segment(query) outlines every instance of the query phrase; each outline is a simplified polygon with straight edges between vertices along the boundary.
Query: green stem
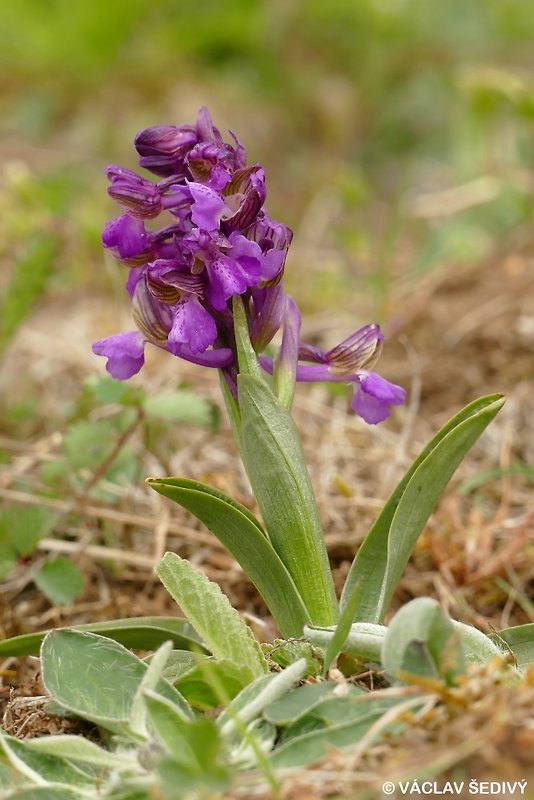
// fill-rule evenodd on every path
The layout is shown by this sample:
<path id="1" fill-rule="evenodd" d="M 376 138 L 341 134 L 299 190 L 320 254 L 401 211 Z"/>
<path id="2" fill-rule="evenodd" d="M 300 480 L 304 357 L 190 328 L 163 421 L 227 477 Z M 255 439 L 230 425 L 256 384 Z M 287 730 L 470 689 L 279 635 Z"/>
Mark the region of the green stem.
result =
<path id="1" fill-rule="evenodd" d="M 366 661 L 381 663 L 382 646 L 388 629 L 383 625 L 371 623 L 358 622 L 351 625 L 351 630 L 340 651 Z M 461 633 L 466 658 L 469 662 L 486 663 L 492 660 L 497 656 L 502 655 L 502 651 L 482 632 L 468 625 L 452 620 L 453 624 Z M 304 635 L 312 644 L 326 649 L 334 636 L 337 628 L 316 628 L 309 626 L 305 626 Z"/>
<path id="2" fill-rule="evenodd" d="M 238 385 L 238 403 L 240 420 L 238 442 L 243 462 L 262 515 L 270 542 L 290 574 L 305 604 L 311 623 L 315 625 L 331 625 L 337 621 L 338 607 L 324 539 L 315 498 L 305 462 L 299 435 L 289 412 L 277 399 L 263 376 L 250 341 L 246 315 L 240 298 L 234 298 L 234 323 L 239 366 Z"/>

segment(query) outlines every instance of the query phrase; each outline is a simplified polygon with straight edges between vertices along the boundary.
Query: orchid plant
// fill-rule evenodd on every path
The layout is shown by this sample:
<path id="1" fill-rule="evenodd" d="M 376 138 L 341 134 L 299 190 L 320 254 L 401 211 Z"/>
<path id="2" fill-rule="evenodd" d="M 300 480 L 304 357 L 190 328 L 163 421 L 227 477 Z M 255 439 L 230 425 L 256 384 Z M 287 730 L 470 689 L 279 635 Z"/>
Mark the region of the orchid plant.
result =
<path id="1" fill-rule="evenodd" d="M 317 506 L 291 410 L 296 383 L 322 381 L 353 385 L 352 410 L 370 425 L 381 423 L 405 400 L 406 391 L 373 371 L 384 344 L 379 325 L 367 324 L 327 351 L 300 341 L 300 311 L 284 288 L 284 267 L 293 232 L 267 215 L 265 174 L 260 164 L 247 165 L 245 149 L 235 135 L 226 143 L 204 107 L 193 125 L 151 127 L 134 139 L 141 166 L 159 177 L 157 183 L 119 166 L 108 167 L 109 193 L 124 211 L 104 229 L 103 244 L 125 269 L 136 329 L 95 342 L 93 352 L 107 358 L 107 370 L 117 380 L 127 380 L 141 370 L 147 343 L 200 366 L 218 369 L 223 397 L 262 520 L 219 490 L 183 477 L 148 478 L 150 487 L 184 507 L 206 525 L 235 558 L 263 598 L 283 638 L 261 647 L 219 588 L 173 552 L 165 555 L 155 571 L 187 617 L 130 619 L 19 637 L 0 643 L 0 656 L 41 652 L 44 684 L 54 702 L 53 711 L 85 718 L 104 730 L 107 749 L 78 737 L 52 737 L 26 744 L 4 735 L 0 739 L 7 768 L 20 774 L 13 797 L 37 798 L 35 784 L 51 786 L 55 797 L 149 798 L 156 789 L 164 798 L 175 798 L 176 780 L 184 787 L 225 788 L 232 770 L 258 766 L 276 789 L 274 768 L 300 766 L 325 754 L 328 745 L 349 746 L 365 736 L 399 732 L 403 712 L 428 706 L 428 694 L 367 693 L 352 685 L 340 694 L 327 676 L 338 655 L 346 654 L 345 673 L 349 678 L 362 662 L 381 665 L 392 682 L 410 682 L 415 674 L 425 680 L 423 687 L 452 687 L 468 665 L 513 657 L 518 671 L 534 659 L 532 625 L 488 635 L 449 618 L 432 598 L 419 598 L 404 606 L 386 627 L 384 621 L 399 580 L 428 517 L 460 461 L 502 407 L 499 394 L 475 400 L 448 422 L 424 449 L 389 498 L 355 556 L 339 601 L 336 595 Z M 139 660 L 123 645 L 156 652 L 149 659 Z M 225 706 L 217 720 L 200 712 Z M 151 220 L 167 217 L 158 230 Z M 271 344 L 280 331 L 278 350 Z"/>
<path id="2" fill-rule="evenodd" d="M 351 383 L 354 388 L 352 407 L 367 423 L 376 424 L 390 416 L 390 407 L 404 403 L 405 391 L 371 371 L 381 352 L 384 338 L 377 324 L 366 325 L 328 352 L 300 341 L 300 313 L 294 300 L 284 292 L 283 271 L 293 232 L 270 218 L 264 206 L 266 194 L 264 169 L 258 164 L 247 166 L 244 147 L 233 134 L 233 144 L 226 143 L 203 107 L 195 125 L 161 126 L 141 131 L 134 142 L 142 165 L 162 179 L 156 184 L 116 165 L 108 168 L 109 194 L 127 212 L 107 224 L 103 243 L 129 271 L 127 281 L 137 330 L 100 340 L 93 347 L 94 353 L 107 357 L 107 370 L 117 379 L 128 379 L 142 368 L 146 342 L 167 350 L 170 354 L 220 371 L 222 387 L 243 462 L 260 509 L 265 528 L 241 508 L 246 521 L 231 544 L 216 522 L 207 524 L 219 535 L 257 586 L 284 635 L 300 636 L 303 624 L 334 625 L 338 611 L 319 515 L 298 437 L 289 413 L 297 381 L 325 381 Z M 187 506 L 183 493 L 206 495 L 195 513 L 205 522 L 215 491 L 169 479 L 149 481 L 155 489 Z M 173 222 L 156 231 L 148 230 L 145 223 L 165 213 Z M 274 359 L 265 352 L 280 328 L 283 340 Z M 244 529 L 254 527 L 254 536 Z M 218 499 L 235 508 L 227 499 Z"/>

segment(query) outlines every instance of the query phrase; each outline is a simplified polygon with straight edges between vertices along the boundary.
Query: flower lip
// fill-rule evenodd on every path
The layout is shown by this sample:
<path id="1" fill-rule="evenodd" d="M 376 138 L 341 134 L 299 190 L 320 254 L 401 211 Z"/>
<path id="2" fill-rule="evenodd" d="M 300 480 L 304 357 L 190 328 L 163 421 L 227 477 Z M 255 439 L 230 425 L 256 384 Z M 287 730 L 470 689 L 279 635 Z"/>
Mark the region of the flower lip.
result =
<path id="1" fill-rule="evenodd" d="M 139 331 L 131 331 L 115 335 L 98 341 L 93 344 L 92 349 L 96 355 L 105 356 L 107 360 L 106 369 L 113 377 L 119 380 L 126 380 L 139 372 L 144 363 L 144 351 L 145 339 Z"/>
<path id="2" fill-rule="evenodd" d="M 361 371 L 358 376 L 358 380 L 355 384 L 352 406 L 353 410 L 369 424 L 377 424 L 388 418 L 391 414 L 390 406 L 402 405 L 406 397 L 406 391 L 401 387 L 390 382 L 373 372 Z"/>

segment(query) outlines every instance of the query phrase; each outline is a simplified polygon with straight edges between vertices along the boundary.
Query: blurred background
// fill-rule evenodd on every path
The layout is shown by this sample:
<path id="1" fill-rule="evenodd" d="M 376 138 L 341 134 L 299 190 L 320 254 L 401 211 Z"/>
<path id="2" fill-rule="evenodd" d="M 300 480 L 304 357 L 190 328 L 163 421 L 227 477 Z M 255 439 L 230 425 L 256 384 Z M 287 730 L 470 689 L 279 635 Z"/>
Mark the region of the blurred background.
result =
<path id="1" fill-rule="evenodd" d="M 223 478 L 228 464 L 221 452 L 233 452 L 223 435 L 214 443 L 216 378 L 151 352 L 146 373 L 132 383 L 152 394 L 184 384 L 213 403 L 199 419 L 182 396 L 184 421 L 204 426 L 202 435 L 176 426 L 176 405 L 160 403 L 158 420 L 137 440 L 129 434 L 135 402 L 107 384 L 97 384 L 104 363 L 91 354 L 91 341 L 131 327 L 123 270 L 103 254 L 100 237 L 105 221 L 119 213 L 106 193 L 105 165 L 114 162 L 135 169 L 134 133 L 149 125 L 194 122 L 199 106 L 208 106 L 218 128 L 234 130 L 246 145 L 250 162 L 266 166 L 269 213 L 296 231 L 286 270 L 288 288 L 302 305 L 306 335 L 328 348 L 359 326 L 374 319 L 386 328 L 383 375 L 410 388 L 411 404 L 382 429 L 365 429 L 359 421 L 346 417 L 347 397 L 319 386 L 302 393 L 296 409 L 306 427 L 313 474 L 319 480 L 332 510 L 326 513 L 334 534 L 337 530 L 340 561 L 351 556 L 343 544 L 357 522 L 373 516 L 387 486 L 436 426 L 462 404 L 489 391 L 506 391 L 510 396 L 506 426 L 489 437 L 468 471 L 468 478 L 487 488 L 474 532 L 484 536 L 498 506 L 502 519 L 524 511 L 523 490 L 532 479 L 532 357 L 534 348 L 533 251 L 534 5 L 523 0 L 17 0 L 0 4 L 0 500 L 9 504 L 10 526 L 23 508 L 45 505 L 49 512 L 31 522 L 40 534 L 27 545 L 27 553 L 9 551 L 10 576 L 19 558 L 32 558 L 36 540 L 47 553 L 76 551 L 80 568 L 81 541 L 92 546 L 143 546 L 120 538 L 133 520 L 60 505 L 75 492 L 117 509 L 132 508 L 132 497 L 151 510 L 157 500 L 138 487 L 148 469 L 213 479 L 223 490 L 237 489 L 247 499 L 242 478 Z M 430 566 L 457 558 L 457 579 L 479 566 L 465 563 L 465 553 L 436 548 Z M 517 477 L 517 491 L 503 518 L 499 479 Z M 29 582 L 19 570 L 9 585 L 14 598 Z M 489 553 L 509 532 L 500 527 L 485 540 Z M 508 590 L 491 595 L 483 613 L 493 614 Z M 354 466 L 354 445 L 366 447 L 367 465 Z M 124 437 L 135 451 L 114 452 L 112 441 Z M 216 578 L 221 554 L 196 557 L 209 563 Z M 523 613 L 530 620 L 533 610 L 523 589 Z M 459 521 L 443 524 L 464 535 Z M 51 530 L 63 543 L 50 545 Z M 149 546 L 145 567 L 154 561 Z M 317 440 L 340 444 L 317 447 Z"/>
<path id="2" fill-rule="evenodd" d="M 2 286 L 20 259 L 28 258 L 38 239 L 57 246 L 52 283 L 55 293 L 80 285 L 103 291 L 99 229 L 116 210 L 106 198 L 105 164 L 115 162 L 136 167 L 132 136 L 146 125 L 194 121 L 199 105 L 208 105 L 221 130 L 235 129 L 246 143 L 250 160 L 265 163 L 269 184 L 269 209 L 296 230 L 293 262 L 303 262 L 308 280 L 296 279 L 295 288 L 310 305 L 364 290 L 376 316 L 390 317 L 394 281 L 417 280 L 442 265 L 462 265 L 486 257 L 531 221 L 533 199 L 534 9 L 520 0 L 450 0 L 447 4 L 425 0 L 185 0 L 78 0 L 20 0 L 0 6 L 0 23 L 5 42 L 1 52 L 2 242 Z"/>

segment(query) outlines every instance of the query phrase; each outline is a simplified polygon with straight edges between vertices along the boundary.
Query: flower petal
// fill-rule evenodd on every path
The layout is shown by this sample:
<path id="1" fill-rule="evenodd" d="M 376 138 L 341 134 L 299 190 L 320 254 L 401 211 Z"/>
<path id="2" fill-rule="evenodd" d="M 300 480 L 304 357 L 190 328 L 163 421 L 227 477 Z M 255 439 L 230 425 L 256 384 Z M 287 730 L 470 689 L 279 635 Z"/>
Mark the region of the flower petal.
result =
<path id="1" fill-rule="evenodd" d="M 149 242 L 148 234 L 145 228 L 144 223 L 141 219 L 136 219 L 127 214 L 121 216 L 110 221 L 106 226 L 102 235 L 102 240 L 105 247 L 116 251 L 120 259 L 133 259 L 148 250 Z"/>
<path id="2" fill-rule="evenodd" d="M 188 184 L 193 200 L 191 211 L 191 215 L 193 224 L 202 229 L 207 231 L 214 230 L 218 228 L 224 210 L 226 206 L 225 202 L 218 193 L 206 186 L 199 183 L 191 182 Z"/>
<path id="3" fill-rule="evenodd" d="M 391 413 L 389 406 L 403 405 L 406 395 L 405 389 L 389 382 L 376 373 L 360 371 L 357 376 L 352 404 L 352 409 L 369 424 L 376 424 L 386 419 Z"/>
<path id="4" fill-rule="evenodd" d="M 115 335 L 95 342 L 92 347 L 93 352 L 97 355 L 105 356 L 108 360 L 106 366 L 107 371 L 115 378 L 119 380 L 126 380 L 139 372 L 144 363 L 144 351 L 145 339 L 142 334 L 137 331 L 132 331 Z"/>
<path id="5" fill-rule="evenodd" d="M 215 322 L 209 313 L 193 294 L 178 301 L 174 313 L 173 324 L 169 334 L 168 341 L 170 345 L 186 345 L 193 354 L 204 353 L 215 341 L 217 337 L 217 328 Z"/>
<path id="6" fill-rule="evenodd" d="M 208 267 L 209 280 L 207 294 L 210 304 L 216 309 L 221 311 L 225 309 L 227 300 L 234 295 L 245 292 L 249 284 L 238 262 L 224 255 L 221 255 L 211 260 Z"/>

